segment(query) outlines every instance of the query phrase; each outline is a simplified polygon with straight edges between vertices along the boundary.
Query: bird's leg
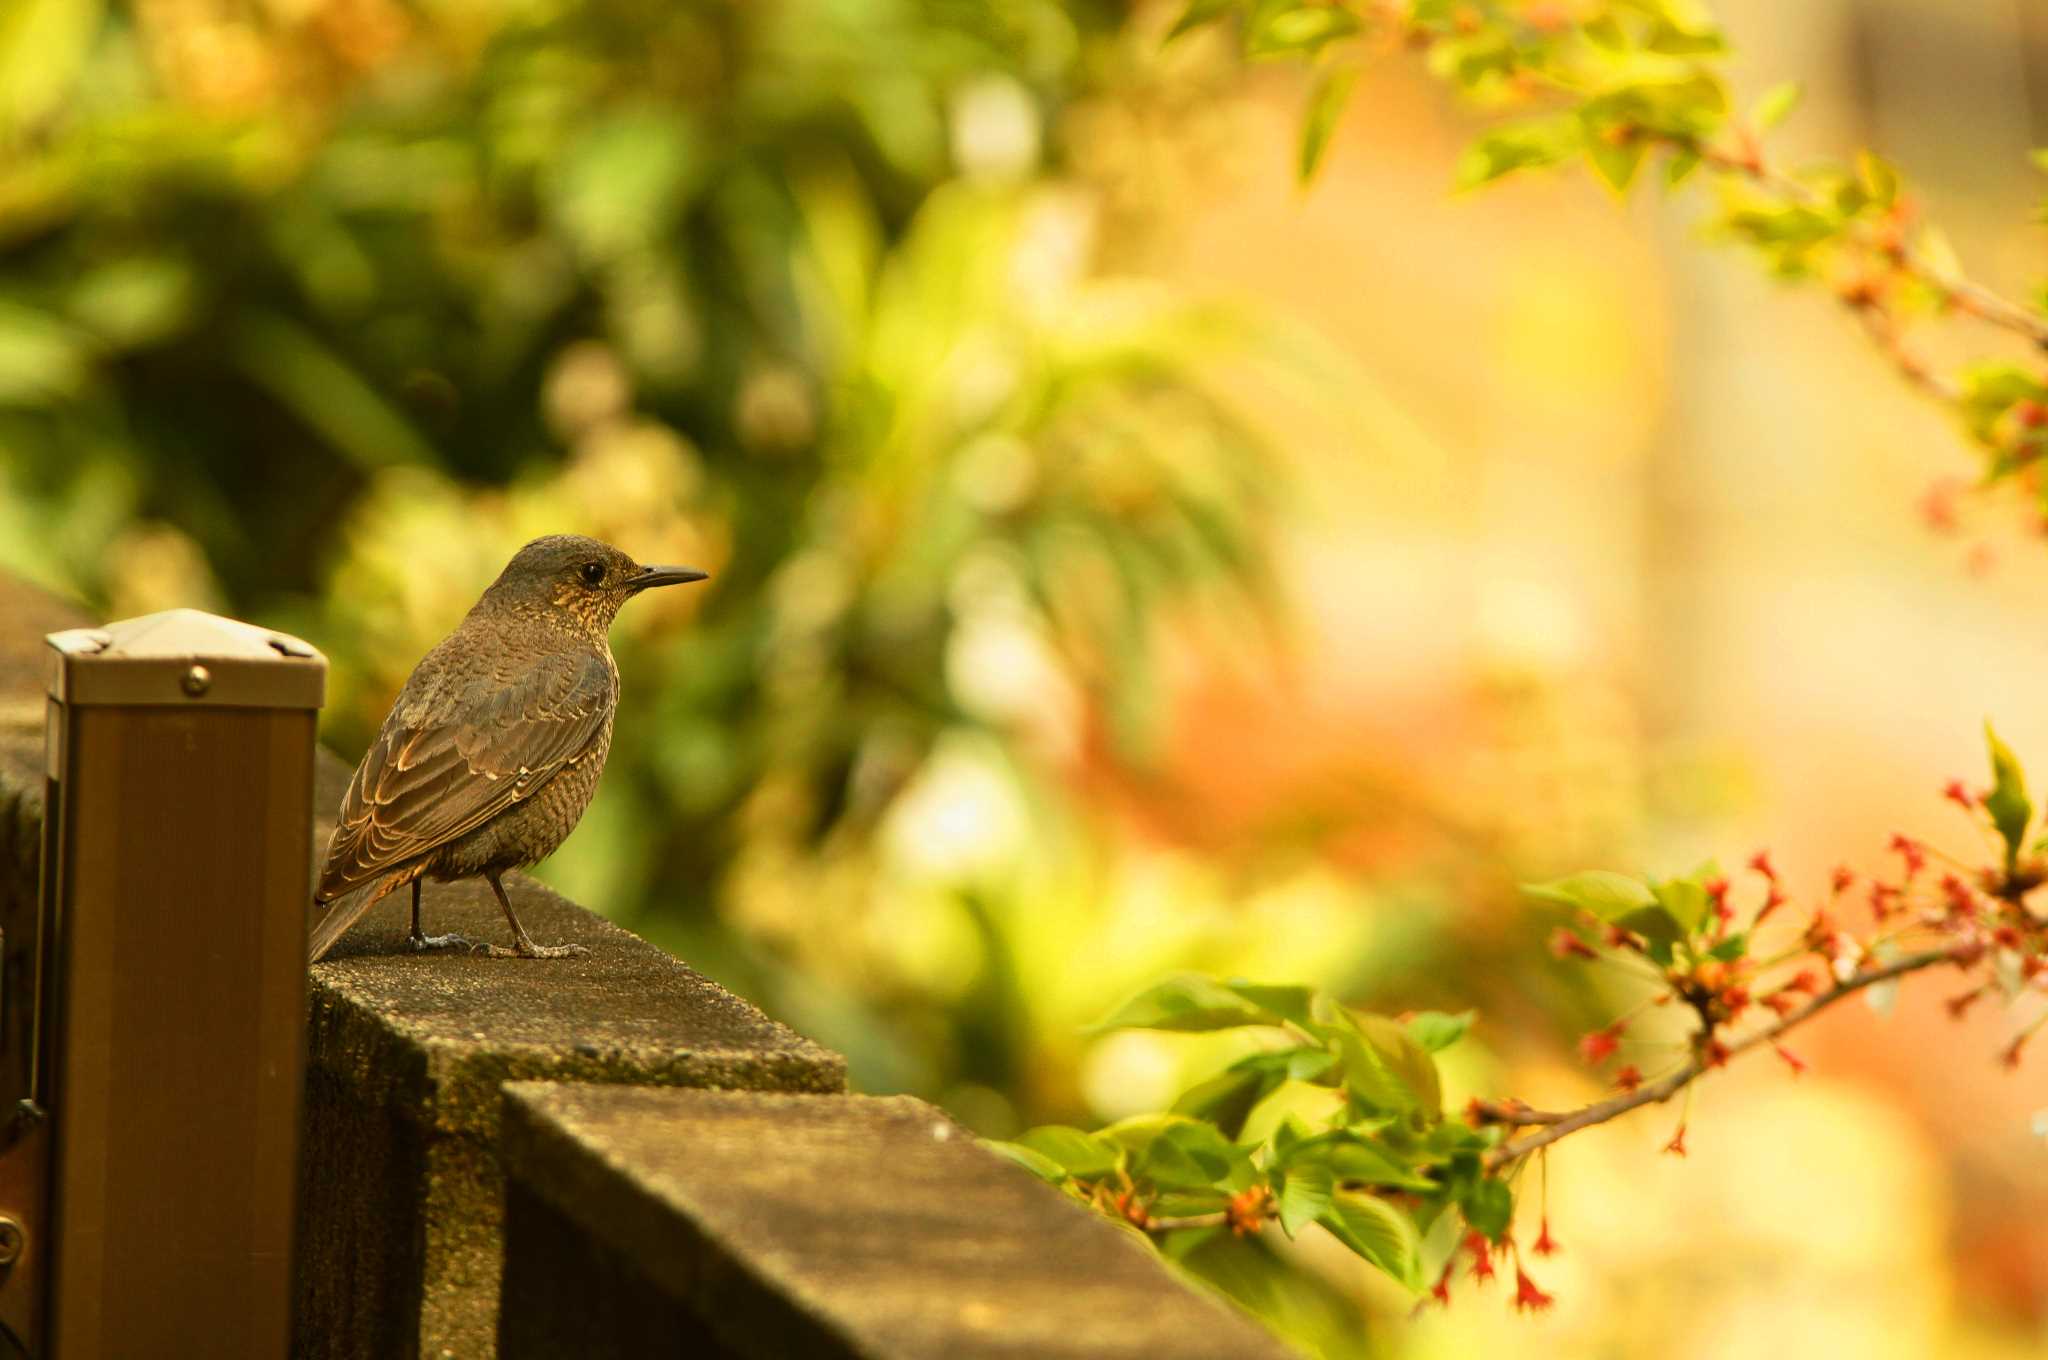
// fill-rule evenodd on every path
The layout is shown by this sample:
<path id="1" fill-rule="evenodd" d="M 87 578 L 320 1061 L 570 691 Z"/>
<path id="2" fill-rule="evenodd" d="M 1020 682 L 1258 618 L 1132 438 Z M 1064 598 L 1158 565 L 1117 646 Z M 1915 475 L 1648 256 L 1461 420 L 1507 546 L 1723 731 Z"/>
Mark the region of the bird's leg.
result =
<path id="1" fill-rule="evenodd" d="M 408 943 L 414 951 L 460 946 L 467 947 L 470 943 L 465 937 L 453 932 L 435 936 L 427 936 L 422 933 L 420 913 L 422 879 L 416 876 L 411 883 L 412 893 L 411 926 Z"/>
<path id="2" fill-rule="evenodd" d="M 500 872 L 487 870 L 484 875 L 495 893 L 513 932 L 515 944 L 511 949 L 493 945 L 480 945 L 475 948 L 492 957 L 557 958 L 589 954 L 587 947 L 574 943 L 548 946 L 536 945 L 527 934 L 515 914 L 500 880 Z"/>

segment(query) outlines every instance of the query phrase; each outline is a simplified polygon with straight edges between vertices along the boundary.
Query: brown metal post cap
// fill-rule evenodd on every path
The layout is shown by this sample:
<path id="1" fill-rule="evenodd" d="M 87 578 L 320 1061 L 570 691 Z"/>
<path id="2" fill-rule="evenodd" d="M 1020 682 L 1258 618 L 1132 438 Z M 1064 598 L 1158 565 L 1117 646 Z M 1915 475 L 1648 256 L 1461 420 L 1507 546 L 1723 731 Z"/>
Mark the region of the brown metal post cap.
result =
<path id="1" fill-rule="evenodd" d="M 175 609 L 93 628 L 75 629 L 46 635 L 52 651 L 48 685 L 50 696 L 72 705 L 202 705 L 236 707 L 319 709 L 324 700 L 326 658 L 300 638 L 190 609 Z"/>

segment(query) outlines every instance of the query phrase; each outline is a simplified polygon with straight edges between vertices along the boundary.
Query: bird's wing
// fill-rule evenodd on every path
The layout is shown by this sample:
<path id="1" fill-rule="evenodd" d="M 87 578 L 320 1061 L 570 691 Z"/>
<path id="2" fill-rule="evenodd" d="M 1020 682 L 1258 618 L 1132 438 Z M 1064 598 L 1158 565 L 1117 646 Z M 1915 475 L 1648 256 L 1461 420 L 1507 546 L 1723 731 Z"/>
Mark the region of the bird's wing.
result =
<path id="1" fill-rule="evenodd" d="M 416 670 L 353 777 L 331 839 L 316 898 L 327 902 L 469 833 L 500 812 L 538 791 L 557 773 L 581 760 L 601 737 L 615 696 L 616 676 L 600 655 L 548 655 L 515 675 L 484 686 L 448 681 L 445 668 L 420 668 L 436 678 L 424 681 Z"/>

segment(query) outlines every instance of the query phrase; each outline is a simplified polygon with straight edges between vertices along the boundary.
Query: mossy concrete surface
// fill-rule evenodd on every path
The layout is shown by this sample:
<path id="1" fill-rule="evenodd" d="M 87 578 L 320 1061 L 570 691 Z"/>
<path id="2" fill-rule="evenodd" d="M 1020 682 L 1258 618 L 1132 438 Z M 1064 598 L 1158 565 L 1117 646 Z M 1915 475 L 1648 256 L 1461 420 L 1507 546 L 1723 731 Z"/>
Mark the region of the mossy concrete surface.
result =
<path id="1" fill-rule="evenodd" d="M 865 1357 L 875 1360 L 1005 1357 L 1174 1360 L 1277 1360 L 1293 1352 L 1225 1304 L 1186 1288 L 1144 1242 L 983 1148 L 936 1108 L 911 1098 L 839 1097 L 512 1083 L 507 1086 L 504 1136 L 509 1202 L 499 1353 L 507 1360 L 560 1356 Z"/>

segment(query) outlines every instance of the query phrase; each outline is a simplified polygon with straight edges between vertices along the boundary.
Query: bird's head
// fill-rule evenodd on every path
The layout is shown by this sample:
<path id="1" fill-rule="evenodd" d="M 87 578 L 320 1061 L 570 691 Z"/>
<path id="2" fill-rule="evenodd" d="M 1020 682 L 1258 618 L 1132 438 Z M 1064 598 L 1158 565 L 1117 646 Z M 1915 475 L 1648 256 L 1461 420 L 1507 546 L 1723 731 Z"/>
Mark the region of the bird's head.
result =
<path id="1" fill-rule="evenodd" d="M 552 535 L 528 542 L 511 560 L 484 596 L 523 610 L 548 609 L 562 611 L 600 640 L 625 602 L 645 589 L 708 579 L 704 571 L 674 566 L 643 566 L 619 550 L 595 539 L 574 535 Z"/>

